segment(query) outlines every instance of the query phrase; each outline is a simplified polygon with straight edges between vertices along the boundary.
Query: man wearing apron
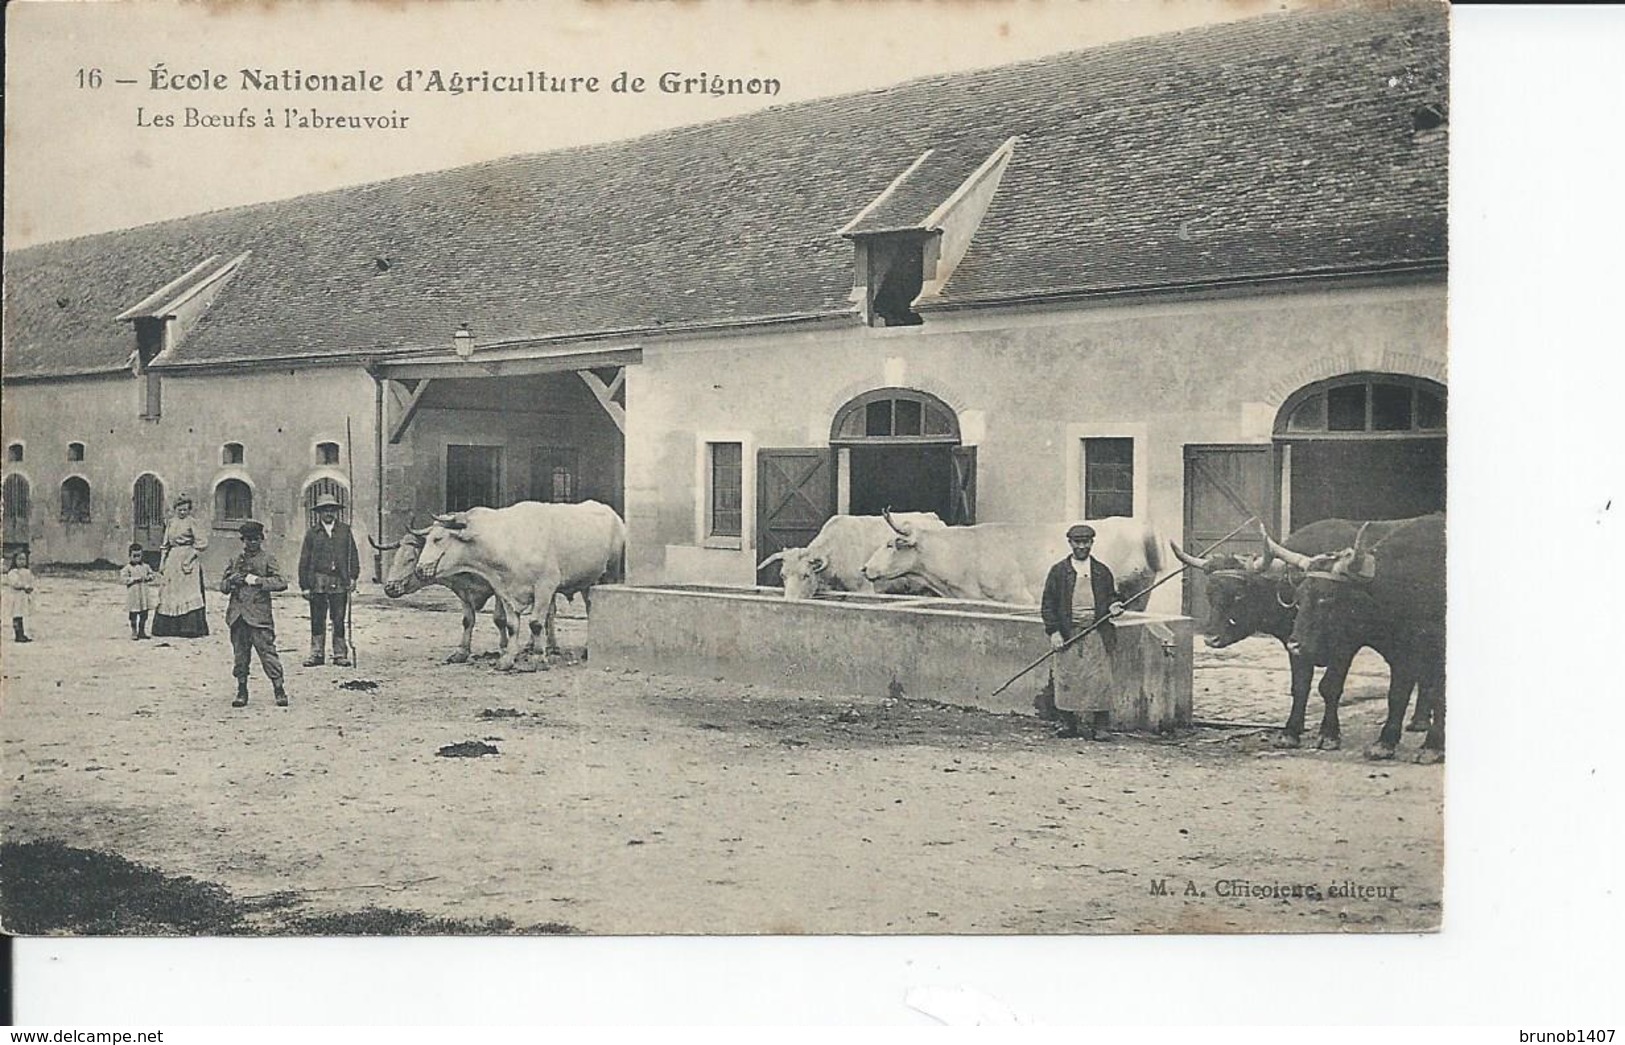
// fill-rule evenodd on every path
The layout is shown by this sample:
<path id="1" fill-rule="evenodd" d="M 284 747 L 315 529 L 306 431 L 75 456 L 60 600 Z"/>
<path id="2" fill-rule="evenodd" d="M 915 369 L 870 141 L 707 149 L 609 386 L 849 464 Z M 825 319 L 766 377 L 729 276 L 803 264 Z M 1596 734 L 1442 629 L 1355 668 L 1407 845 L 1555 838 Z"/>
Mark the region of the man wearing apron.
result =
<path id="1" fill-rule="evenodd" d="M 1116 617 L 1125 610 L 1115 590 L 1115 580 L 1109 568 L 1091 556 L 1095 532 L 1088 524 L 1070 526 L 1066 534 L 1072 554 L 1052 567 L 1046 579 L 1041 606 L 1042 620 L 1052 648 L 1058 649 L 1101 616 Z M 1110 653 L 1115 645 L 1113 624 L 1106 623 L 1051 658 L 1051 676 L 1060 737 L 1083 737 L 1094 740 L 1106 739 L 1113 689 Z"/>

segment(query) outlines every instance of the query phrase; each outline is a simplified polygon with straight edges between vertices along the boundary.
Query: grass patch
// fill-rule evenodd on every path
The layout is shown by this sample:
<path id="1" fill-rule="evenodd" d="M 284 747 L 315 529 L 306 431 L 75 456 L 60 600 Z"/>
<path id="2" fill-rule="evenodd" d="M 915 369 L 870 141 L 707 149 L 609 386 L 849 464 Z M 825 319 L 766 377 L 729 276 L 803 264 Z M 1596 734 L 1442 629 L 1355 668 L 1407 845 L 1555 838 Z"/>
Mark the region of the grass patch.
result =
<path id="1" fill-rule="evenodd" d="M 574 934 L 579 930 L 563 923 L 551 922 L 520 928 L 507 918 L 468 920 L 434 917 L 413 911 L 368 906 L 356 911 L 311 915 L 292 910 L 304 901 L 299 890 L 284 890 L 264 896 L 239 899 L 222 886 L 185 876 L 171 876 L 111 853 L 71 847 L 55 840 L 0 844 L 0 927 L 12 935 L 267 936 L 441 936 Z"/>
<path id="2" fill-rule="evenodd" d="M 132 934 L 228 935 L 238 931 L 244 910 L 222 886 L 186 877 L 172 877 L 114 854 L 74 848 L 53 840 L 0 844 L 0 921 L 7 932 L 26 935 L 53 934 L 95 935 Z"/>

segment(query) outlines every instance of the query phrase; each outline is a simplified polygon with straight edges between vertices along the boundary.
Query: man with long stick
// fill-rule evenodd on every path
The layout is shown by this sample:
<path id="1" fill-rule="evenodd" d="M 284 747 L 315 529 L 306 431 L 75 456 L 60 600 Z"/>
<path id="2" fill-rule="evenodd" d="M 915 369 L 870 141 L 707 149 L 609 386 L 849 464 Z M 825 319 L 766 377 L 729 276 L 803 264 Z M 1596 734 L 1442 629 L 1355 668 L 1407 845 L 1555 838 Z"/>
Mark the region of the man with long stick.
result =
<path id="1" fill-rule="evenodd" d="M 324 664 L 327 625 L 330 618 L 333 637 L 333 663 L 338 666 L 351 666 L 352 660 L 346 641 L 349 600 L 356 586 L 360 567 L 358 550 L 350 528 L 338 519 L 342 504 L 331 494 L 323 494 L 315 504 L 318 523 L 308 530 L 302 546 L 298 572 L 299 586 L 310 604 L 311 646 L 305 667 Z"/>
<path id="2" fill-rule="evenodd" d="M 1110 626 L 1110 617 L 1100 617 L 1093 623 L 1081 628 L 1073 626 L 1071 638 L 1062 635 L 1057 615 L 1057 627 L 1049 633 L 1051 649 L 1009 678 L 990 694 L 990 699 L 998 696 L 1026 674 L 1070 648 L 1074 644 L 1090 636 L 1098 629 Z M 1190 567 L 1186 565 L 1161 577 L 1145 589 L 1130 596 L 1126 601 L 1131 604 L 1148 595 L 1157 588 L 1181 575 Z M 1256 515 L 1249 517 L 1194 558 L 1202 558 L 1258 519 Z M 1165 652 L 1171 643 L 1171 631 L 1164 639 Z M 1068 563 L 1064 560 L 1051 571 L 1052 575 Z M 1057 592 L 1056 613 L 1064 603 Z M 1051 618 L 1046 616 L 1046 629 Z M 1083 529 L 1093 530 L 1084 523 Z"/>
<path id="3" fill-rule="evenodd" d="M 1052 661 L 1052 682 L 1056 712 L 1060 722 L 1057 736 L 1105 740 L 1111 705 L 1111 654 L 1117 637 L 1109 619 L 1121 615 L 1125 609 L 1116 592 L 1116 582 L 1109 568 L 1091 555 L 1096 531 L 1088 524 L 1076 524 L 1065 533 L 1072 553 L 1052 567 L 1047 576 L 1041 604 L 1041 616 L 1053 650 L 1059 651 Z M 1093 628 L 1093 634 L 1071 642 L 1076 634 Z"/>

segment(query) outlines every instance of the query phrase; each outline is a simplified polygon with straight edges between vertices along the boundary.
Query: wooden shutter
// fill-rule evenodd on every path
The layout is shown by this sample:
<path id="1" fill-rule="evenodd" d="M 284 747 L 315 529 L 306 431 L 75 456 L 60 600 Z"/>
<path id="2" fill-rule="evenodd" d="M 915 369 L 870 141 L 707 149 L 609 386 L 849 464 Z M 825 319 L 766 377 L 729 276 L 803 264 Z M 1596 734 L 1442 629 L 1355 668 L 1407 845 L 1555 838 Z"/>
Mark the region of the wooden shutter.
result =
<path id="1" fill-rule="evenodd" d="M 950 525 L 974 525 L 976 518 L 976 446 L 954 446 L 952 450 L 951 465 L 951 480 L 949 517 L 944 520 Z"/>
<path id="2" fill-rule="evenodd" d="M 758 451 L 756 555 L 759 561 L 778 551 L 791 547 L 805 547 L 835 512 L 835 493 L 833 451 L 827 448 L 765 448 Z M 774 584 L 779 578 L 779 569 L 776 563 L 758 575 L 758 584 Z"/>
<path id="3" fill-rule="evenodd" d="M 1182 547 L 1193 556 L 1202 552 L 1252 515 L 1275 532 L 1278 514 L 1273 446 L 1265 444 L 1241 444 L 1237 445 L 1186 445 L 1185 450 L 1185 505 Z M 1184 573 L 1184 613 L 1201 618 L 1206 612 L 1205 575 L 1196 569 Z M 1261 553 L 1264 548 L 1255 523 L 1230 538 L 1217 550 L 1239 554 Z"/>

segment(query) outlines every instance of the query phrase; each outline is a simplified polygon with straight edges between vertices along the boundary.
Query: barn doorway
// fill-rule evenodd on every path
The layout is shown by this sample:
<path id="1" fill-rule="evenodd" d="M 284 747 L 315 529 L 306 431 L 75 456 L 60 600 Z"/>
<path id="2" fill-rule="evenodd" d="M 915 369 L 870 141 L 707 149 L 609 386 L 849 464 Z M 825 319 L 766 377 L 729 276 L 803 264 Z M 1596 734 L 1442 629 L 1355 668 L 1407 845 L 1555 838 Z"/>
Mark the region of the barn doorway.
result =
<path id="1" fill-rule="evenodd" d="M 952 525 L 968 525 L 975 521 L 975 449 L 962 446 L 956 413 L 938 398 L 917 390 L 887 387 L 859 395 L 837 411 L 831 429 L 830 446 L 836 450 L 842 493 L 839 499 L 847 514 L 874 515 L 886 510 L 934 512 Z"/>
<path id="2" fill-rule="evenodd" d="M 765 448 L 758 451 L 756 550 L 761 559 L 789 547 L 805 547 L 833 514 L 877 515 L 886 510 L 934 512 L 952 526 L 975 523 L 976 448 L 962 446 L 957 416 L 950 406 L 928 393 L 906 388 L 884 388 L 861 394 L 836 411 L 828 447 Z M 757 584 L 775 584 L 779 568 L 774 564 L 758 574 Z"/>
<path id="3" fill-rule="evenodd" d="M 1347 375 L 1306 386 L 1288 399 L 1277 416 L 1274 441 L 1281 453 L 1282 496 L 1288 532 L 1329 517 L 1365 520 L 1407 518 L 1444 510 L 1446 502 L 1446 390 L 1436 381 L 1400 375 L 1364 373 Z"/>

